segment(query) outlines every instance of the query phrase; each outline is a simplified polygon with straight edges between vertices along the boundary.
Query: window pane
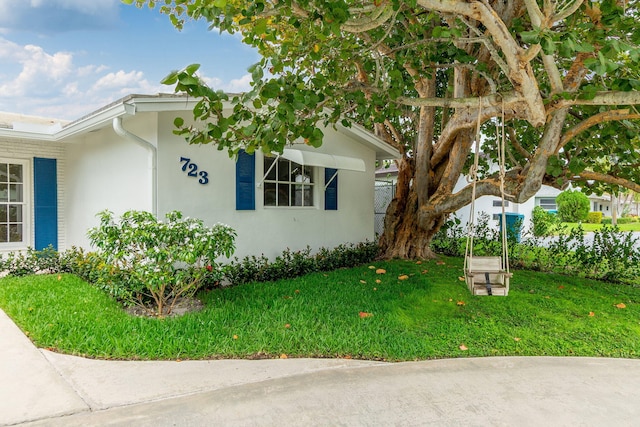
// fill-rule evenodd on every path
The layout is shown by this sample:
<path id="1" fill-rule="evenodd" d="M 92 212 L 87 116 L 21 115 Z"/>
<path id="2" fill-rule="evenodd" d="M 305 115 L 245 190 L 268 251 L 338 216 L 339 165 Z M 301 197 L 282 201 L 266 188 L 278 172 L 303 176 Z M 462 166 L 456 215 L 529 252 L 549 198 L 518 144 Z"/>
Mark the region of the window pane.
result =
<path id="1" fill-rule="evenodd" d="M 309 180 L 304 182 L 314 182 L 313 179 L 312 167 L 310 166 L 304 166 L 304 174 L 308 179 Z"/>
<path id="2" fill-rule="evenodd" d="M 21 184 L 10 184 L 9 187 L 10 192 L 9 199 L 10 202 L 22 202 L 23 200 L 22 189 L 23 191 L 23 185 Z"/>
<path id="3" fill-rule="evenodd" d="M 278 206 L 290 206 L 289 201 L 289 197 L 290 185 L 288 184 L 278 184 Z"/>
<path id="4" fill-rule="evenodd" d="M 284 159 L 279 159 L 278 164 L 277 180 L 279 181 L 288 182 L 290 181 L 290 174 L 289 167 L 290 163 L 288 160 Z"/>
<path id="5" fill-rule="evenodd" d="M 20 242 L 23 240 L 22 237 L 22 224 L 10 224 L 9 227 L 9 241 L 12 242 Z"/>
<path id="6" fill-rule="evenodd" d="M 8 226 L 5 224 L 0 224 L 0 243 L 4 243 L 8 242 L 8 238 L 7 234 Z"/>
<path id="7" fill-rule="evenodd" d="M 0 205 L 0 223 L 7 223 L 8 221 L 7 213 L 8 213 L 7 209 L 7 205 Z"/>
<path id="8" fill-rule="evenodd" d="M 0 202 L 7 202 L 8 200 L 8 184 L 0 184 Z"/>
<path id="9" fill-rule="evenodd" d="M 275 180 L 276 178 L 276 172 L 277 168 L 275 165 L 270 171 L 269 170 L 275 161 L 275 159 L 273 158 L 265 157 L 264 160 L 264 170 L 265 174 L 268 171 L 270 172 L 267 174 L 265 179 L 268 180 Z"/>
<path id="10" fill-rule="evenodd" d="M 9 222 L 20 223 L 23 221 L 22 216 L 22 205 L 9 205 Z M 2 206 L 5 208 L 5 216 L 6 214 L 6 206 Z M 1 217 L 2 213 L 0 210 L 0 218 L 3 218 Z"/>
<path id="11" fill-rule="evenodd" d="M 9 165 L 9 170 L 10 182 L 22 183 L 23 182 L 22 169 L 22 165 L 11 164 L 13 165 Z"/>
<path id="12" fill-rule="evenodd" d="M 265 183 L 264 186 L 264 205 L 267 206 L 276 206 L 277 204 L 276 193 L 276 184 L 274 183 Z"/>
<path id="13" fill-rule="evenodd" d="M 8 165 L 4 163 L 3 163 L 1 164 L 0 165 L 0 183 L 4 183 L 8 182 L 8 176 L 7 171 Z"/>

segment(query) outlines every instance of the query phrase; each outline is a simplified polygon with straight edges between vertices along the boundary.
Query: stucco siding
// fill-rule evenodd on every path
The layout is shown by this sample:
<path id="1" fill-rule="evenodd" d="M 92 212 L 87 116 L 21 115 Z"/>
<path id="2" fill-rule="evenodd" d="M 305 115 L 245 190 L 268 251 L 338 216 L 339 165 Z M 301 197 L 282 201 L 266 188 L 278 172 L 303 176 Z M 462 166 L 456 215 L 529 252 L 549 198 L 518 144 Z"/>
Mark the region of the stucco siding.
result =
<path id="1" fill-rule="evenodd" d="M 227 151 L 219 151 L 212 145 L 190 145 L 181 137 L 172 134 L 174 116 L 165 112 L 159 116 L 158 184 L 159 192 L 159 213 L 162 217 L 167 211 L 178 210 L 189 216 L 200 218 L 210 225 L 220 222 L 230 225 L 238 232 L 236 256 L 263 255 L 273 258 L 286 249 L 297 250 L 310 246 L 314 250 L 324 247 L 334 247 L 342 243 L 350 242 L 355 243 L 374 238 L 374 216 L 373 212 L 375 153 L 361 144 L 350 141 L 341 134 L 329 129 L 325 131 L 325 142 L 318 152 L 360 158 L 366 162 L 366 172 L 340 170 L 338 174 L 338 211 L 324 211 L 324 168 L 314 167 L 314 205 L 310 207 L 274 207 L 264 206 L 263 187 L 258 185 L 264 176 L 263 155 L 256 152 L 256 179 L 255 210 L 235 210 L 235 159 L 229 157 Z M 198 167 L 197 172 L 206 172 L 209 180 L 207 184 L 199 184 L 200 176 L 190 177 L 182 168 L 186 161 L 180 162 L 181 157 L 187 159 Z M 299 149 L 310 149 L 301 145 Z"/>
<path id="2" fill-rule="evenodd" d="M 68 245 L 88 247 L 87 230 L 99 223 L 96 214 L 106 209 L 112 210 L 117 216 L 130 209 L 152 211 L 151 170 L 151 151 L 132 141 L 120 137 L 110 128 L 106 128 L 66 144 L 67 162 L 67 192 L 66 203 L 68 226 Z M 142 134 L 148 136 L 153 134 L 154 121 L 147 121 L 144 127 L 148 129 L 145 133 L 139 128 L 135 129 Z"/>

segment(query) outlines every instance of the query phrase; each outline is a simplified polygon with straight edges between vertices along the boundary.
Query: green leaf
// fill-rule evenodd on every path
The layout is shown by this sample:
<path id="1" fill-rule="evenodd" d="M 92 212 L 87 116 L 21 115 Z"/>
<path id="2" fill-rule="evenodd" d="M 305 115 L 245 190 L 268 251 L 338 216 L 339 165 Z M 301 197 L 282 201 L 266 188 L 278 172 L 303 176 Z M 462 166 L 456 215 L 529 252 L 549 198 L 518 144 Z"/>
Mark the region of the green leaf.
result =
<path id="1" fill-rule="evenodd" d="M 173 71 L 161 80 L 161 84 L 166 85 L 174 85 L 178 80 L 178 73 L 177 71 Z"/>
<path id="2" fill-rule="evenodd" d="M 539 44 L 540 42 L 540 35 L 539 31 L 533 30 L 531 31 L 525 31 L 520 33 L 520 36 L 523 42 L 529 44 Z"/>
<path id="3" fill-rule="evenodd" d="M 191 64 L 185 68 L 185 70 L 188 74 L 192 75 L 200 68 L 200 64 Z"/>
<path id="4" fill-rule="evenodd" d="M 545 54 L 550 55 L 552 55 L 556 50 L 556 48 L 555 43 L 553 39 L 549 37 L 543 37 L 540 42 L 540 43 Z"/>
<path id="5" fill-rule="evenodd" d="M 225 8 L 225 7 L 227 4 L 227 0 L 214 0 L 213 5 L 218 8 Z"/>
<path id="6" fill-rule="evenodd" d="M 177 128 L 183 127 L 184 123 L 184 119 L 180 117 L 176 117 L 173 122 L 175 127 L 179 127 Z"/>
<path id="7" fill-rule="evenodd" d="M 575 174 L 579 174 L 585 170 L 587 166 L 582 160 L 576 157 L 573 157 L 569 163 L 568 167 L 571 172 Z"/>

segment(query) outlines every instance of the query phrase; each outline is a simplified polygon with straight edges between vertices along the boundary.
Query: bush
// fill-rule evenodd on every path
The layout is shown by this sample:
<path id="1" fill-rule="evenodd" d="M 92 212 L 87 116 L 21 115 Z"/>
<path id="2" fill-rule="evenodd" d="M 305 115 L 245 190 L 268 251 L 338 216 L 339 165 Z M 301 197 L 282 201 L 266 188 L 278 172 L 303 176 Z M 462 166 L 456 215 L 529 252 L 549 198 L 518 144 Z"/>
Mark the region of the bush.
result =
<path id="1" fill-rule="evenodd" d="M 29 248 L 24 252 L 12 252 L 7 254 L 6 258 L 0 258 L 0 271 L 4 272 L 8 275 L 13 276 L 22 276 L 40 273 L 56 273 L 61 271 L 61 267 L 59 254 L 51 245 L 46 248 L 36 252 L 33 248 Z"/>
<path id="2" fill-rule="evenodd" d="M 629 224 L 634 222 L 634 219 L 630 217 L 620 217 L 618 218 L 617 219 L 617 224 L 621 225 L 624 224 Z"/>
<path id="3" fill-rule="evenodd" d="M 590 210 L 590 203 L 588 198 L 583 192 L 569 190 L 561 193 L 556 197 L 556 202 L 558 209 L 558 214 L 562 222 L 579 222 L 585 220 Z"/>
<path id="4" fill-rule="evenodd" d="M 88 234 L 92 244 L 99 249 L 98 259 L 94 260 L 100 285 L 125 302 L 139 305 L 158 316 L 169 315 L 178 298 L 193 296 L 205 281 L 222 279 L 222 270 L 215 260 L 221 256 L 232 256 L 236 232 L 228 226 L 218 224 L 210 228 L 204 226 L 201 220 L 183 218 L 181 213 L 176 211 L 166 214 L 166 222 L 159 221 L 150 212 L 130 211 L 123 214 L 119 222 L 114 221 L 112 212 L 104 211 L 99 214 L 100 225 L 89 230 Z"/>
<path id="5" fill-rule="evenodd" d="M 263 255 L 259 256 L 248 256 L 240 260 L 236 258 L 231 263 L 224 267 L 224 276 L 230 285 L 238 285 L 253 282 L 264 282 L 297 277 L 317 271 L 329 271 L 341 268 L 348 268 L 371 262 L 378 256 L 378 245 L 374 242 L 365 242 L 357 244 L 344 244 L 332 249 L 321 248 L 314 256 L 311 252 L 311 248 L 293 252 L 288 248 L 279 256 L 275 260 L 271 261 Z"/>
<path id="6" fill-rule="evenodd" d="M 559 222 L 558 216 L 554 213 L 548 212 L 543 208 L 539 206 L 535 206 L 532 212 L 532 231 L 534 236 L 541 237 L 552 235 L 555 230 Z"/>
<path id="7" fill-rule="evenodd" d="M 612 223 L 612 218 L 610 217 L 603 217 L 601 223 L 605 225 L 611 225 Z"/>
<path id="8" fill-rule="evenodd" d="M 447 220 L 434 236 L 431 241 L 431 249 L 435 252 L 450 256 L 463 256 L 465 252 L 466 234 L 464 230 L 461 226 L 461 220 L 454 215 L 453 218 Z"/>
<path id="9" fill-rule="evenodd" d="M 589 212 L 587 216 L 585 221 L 586 223 L 595 224 L 602 224 L 603 214 L 602 212 Z"/>

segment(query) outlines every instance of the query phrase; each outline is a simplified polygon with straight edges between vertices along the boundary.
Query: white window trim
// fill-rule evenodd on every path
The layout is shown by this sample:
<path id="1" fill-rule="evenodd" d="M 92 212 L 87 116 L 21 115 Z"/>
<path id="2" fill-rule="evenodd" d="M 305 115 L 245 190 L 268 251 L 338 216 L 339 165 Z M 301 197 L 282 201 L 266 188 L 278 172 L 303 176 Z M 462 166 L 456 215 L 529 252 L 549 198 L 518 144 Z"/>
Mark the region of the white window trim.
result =
<path id="1" fill-rule="evenodd" d="M 32 170 L 32 160 L 26 159 L 0 157 L 0 163 L 20 164 L 23 168 L 23 232 L 22 234 L 23 238 L 21 242 L 0 242 L 0 252 L 8 252 L 24 250 L 31 246 L 32 236 L 31 224 L 33 216 L 33 210 L 32 199 L 33 195 Z"/>
<path id="2" fill-rule="evenodd" d="M 292 181 L 278 181 L 276 176 L 276 180 L 267 179 L 267 174 L 271 172 L 272 168 L 264 170 L 265 160 L 269 157 L 263 156 L 262 162 L 263 178 L 257 187 L 262 188 L 262 204 L 264 209 L 288 209 L 301 210 L 308 209 L 317 210 L 319 201 L 318 200 L 318 168 L 310 165 L 302 165 L 292 160 L 288 159 L 283 156 L 278 156 L 274 157 L 274 164 L 281 160 L 301 166 L 306 168 L 310 168 L 312 182 L 303 185 L 310 187 L 312 191 L 312 205 L 299 206 L 290 204 L 282 206 L 277 205 L 267 205 L 265 202 L 265 190 L 267 184 L 276 184 L 276 186 L 280 183 L 292 185 L 290 184 L 297 184 Z"/>

